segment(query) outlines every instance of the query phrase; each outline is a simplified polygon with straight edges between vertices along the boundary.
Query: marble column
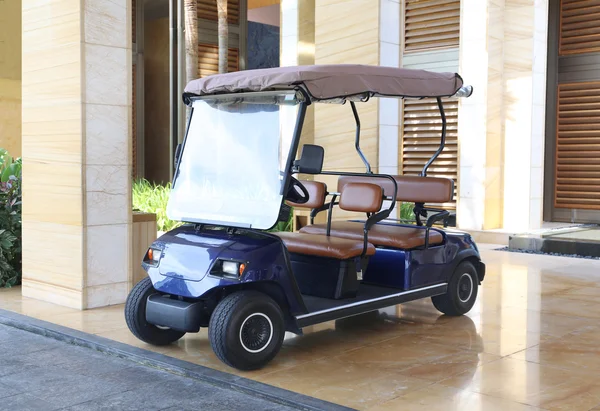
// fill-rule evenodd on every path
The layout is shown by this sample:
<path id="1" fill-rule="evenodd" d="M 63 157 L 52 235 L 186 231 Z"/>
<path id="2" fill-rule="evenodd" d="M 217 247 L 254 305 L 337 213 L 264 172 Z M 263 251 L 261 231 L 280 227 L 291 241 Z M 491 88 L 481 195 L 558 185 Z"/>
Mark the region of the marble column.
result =
<path id="1" fill-rule="evenodd" d="M 545 121 L 546 69 L 547 54 L 548 0 L 505 0 L 505 29 L 504 88 L 505 114 L 504 120 L 505 140 L 504 155 L 505 159 L 504 182 L 504 228 L 516 231 L 540 228 L 543 220 L 543 169 Z"/>
<path id="2" fill-rule="evenodd" d="M 459 228 L 472 230 L 503 229 L 522 231 L 540 227 L 542 222 L 543 149 L 545 97 L 545 86 L 548 16 L 546 0 L 462 0 L 461 5 L 460 72 L 467 83 L 472 84 L 475 90 L 471 98 L 461 100 L 459 112 L 459 173 L 460 185 L 457 216 Z"/>
<path id="3" fill-rule="evenodd" d="M 488 38 L 493 33 L 488 33 L 488 9 L 490 1 L 486 0 L 463 0 L 461 4 L 460 19 L 461 23 L 460 38 L 459 71 L 466 83 L 474 87 L 474 94 L 467 99 L 461 99 L 459 106 L 458 118 L 459 150 L 459 186 L 457 204 L 457 224 L 459 228 L 481 230 L 490 226 L 485 224 L 486 210 L 486 195 L 487 159 L 488 98 L 490 59 L 488 52 Z M 496 205 L 497 211 L 500 206 Z"/>
<path id="4" fill-rule="evenodd" d="M 48 0 L 43 2 L 23 1 L 22 13 L 23 35 L 23 212 L 23 295 L 79 309 L 84 309 L 125 302 L 131 268 L 131 97 L 131 0 L 98 1 L 92 0 Z"/>
<path id="5" fill-rule="evenodd" d="M 378 166 L 380 173 L 394 175 L 401 174 L 398 154 L 401 148 L 399 143 L 400 123 L 400 114 L 401 100 L 397 98 L 378 98 L 378 126 L 379 130 L 378 147 Z M 379 0 L 380 9 L 379 28 L 379 65 L 389 67 L 401 67 L 400 48 L 401 7 L 399 0 Z M 399 218 L 399 209 L 398 204 L 390 218 Z M 383 207 L 389 207 L 390 203 L 386 200 Z"/>
<path id="6" fill-rule="evenodd" d="M 288 66 L 311 65 L 315 64 L 315 0 L 282 0 L 280 8 L 281 12 L 281 28 L 280 32 L 281 38 L 280 66 Z M 314 143 L 314 106 L 309 106 L 306 115 L 300 144 L 310 144 Z M 292 121 L 288 127 L 293 128 L 295 123 Z"/>

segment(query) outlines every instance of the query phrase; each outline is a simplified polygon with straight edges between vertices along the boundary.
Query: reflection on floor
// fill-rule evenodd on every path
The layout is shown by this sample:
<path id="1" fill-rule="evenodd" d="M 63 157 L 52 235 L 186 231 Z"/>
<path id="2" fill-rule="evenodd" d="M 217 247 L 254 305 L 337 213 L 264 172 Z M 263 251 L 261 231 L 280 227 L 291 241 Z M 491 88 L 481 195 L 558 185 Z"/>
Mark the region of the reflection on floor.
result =
<path id="1" fill-rule="evenodd" d="M 494 247 L 482 245 L 482 253 L 487 266 L 487 274 L 474 309 L 465 317 L 447 318 L 440 315 L 427 299 L 361 316 L 308 328 L 304 337 L 288 336 L 282 350 L 273 362 L 263 370 L 250 373 L 240 373 L 226 367 L 216 359 L 208 343 L 206 331 L 185 337 L 178 344 L 164 348 L 154 348 L 138 341 L 126 329 L 121 306 L 81 312 L 21 297 L 19 289 L 0 291 L 0 308 L 10 310 L 161 353 L 358 409 L 363 410 L 589 410 L 600 405 L 600 291 L 600 261 L 493 251 Z"/>

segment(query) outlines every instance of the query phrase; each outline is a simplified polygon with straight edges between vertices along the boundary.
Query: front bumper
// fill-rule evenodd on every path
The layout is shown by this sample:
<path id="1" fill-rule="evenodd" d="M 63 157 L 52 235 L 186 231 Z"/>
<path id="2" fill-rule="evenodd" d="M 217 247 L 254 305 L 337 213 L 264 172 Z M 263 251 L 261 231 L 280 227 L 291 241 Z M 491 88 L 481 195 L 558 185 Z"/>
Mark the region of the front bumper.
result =
<path id="1" fill-rule="evenodd" d="M 205 318 L 204 301 L 189 302 L 173 299 L 159 294 L 155 294 L 148 297 L 146 305 L 146 321 L 151 324 L 158 326 L 167 327 L 178 331 L 189 332 L 198 332 L 202 324 L 206 323 Z"/>

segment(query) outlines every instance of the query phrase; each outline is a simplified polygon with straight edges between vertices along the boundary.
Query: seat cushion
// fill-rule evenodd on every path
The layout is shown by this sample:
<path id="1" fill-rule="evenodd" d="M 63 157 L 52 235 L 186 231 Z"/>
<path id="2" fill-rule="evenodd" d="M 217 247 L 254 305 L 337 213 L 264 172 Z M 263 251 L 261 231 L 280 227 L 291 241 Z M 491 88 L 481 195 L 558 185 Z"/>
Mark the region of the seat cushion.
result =
<path id="1" fill-rule="evenodd" d="M 383 194 L 383 189 L 378 185 L 366 183 L 349 183 L 343 186 L 343 191 L 340 192 L 339 207 L 342 210 L 358 212 L 376 212 L 380 210 L 382 206 L 384 197 Z"/>
<path id="2" fill-rule="evenodd" d="M 306 208 L 312 209 L 319 208 L 324 205 L 327 194 L 327 187 L 325 183 L 317 181 L 307 180 L 301 180 L 300 182 L 306 189 L 309 195 L 309 200 L 305 203 L 300 204 L 290 201 L 286 201 L 286 205 L 287 204 L 293 207 Z"/>
<path id="3" fill-rule="evenodd" d="M 402 175 L 398 176 L 391 176 L 396 181 L 397 191 L 396 200 L 411 203 L 443 203 L 452 201 L 454 194 L 454 182 L 452 179 L 444 178 Z M 386 196 L 393 196 L 394 188 L 392 181 L 386 178 L 380 178 L 365 176 L 341 176 L 338 180 L 337 190 L 341 192 L 346 184 L 358 182 L 376 184 L 382 187 Z"/>
<path id="4" fill-rule="evenodd" d="M 358 240 L 340 238 L 340 237 L 329 236 L 317 234 L 310 234 L 294 232 L 277 232 L 272 233 L 280 237 L 283 241 L 289 252 L 300 254 L 339 259 L 344 260 L 360 256 L 363 251 L 364 243 L 362 239 Z M 375 248 L 372 244 L 368 244 L 366 255 L 371 257 L 376 252 Z"/>
<path id="5" fill-rule="evenodd" d="M 369 230 L 368 237 L 368 241 L 374 245 L 383 246 L 400 249 L 412 249 L 424 246 L 426 231 L 424 227 L 412 227 L 398 226 L 383 224 L 376 224 Z M 362 240 L 364 235 L 363 232 L 364 224 L 360 222 L 343 221 L 331 222 L 331 236 L 347 239 Z M 304 227 L 300 229 L 300 233 L 319 235 L 324 235 L 326 232 L 326 224 L 312 224 Z M 429 237 L 429 245 L 441 244 L 443 241 L 443 235 L 439 232 L 435 230 L 430 230 Z"/>

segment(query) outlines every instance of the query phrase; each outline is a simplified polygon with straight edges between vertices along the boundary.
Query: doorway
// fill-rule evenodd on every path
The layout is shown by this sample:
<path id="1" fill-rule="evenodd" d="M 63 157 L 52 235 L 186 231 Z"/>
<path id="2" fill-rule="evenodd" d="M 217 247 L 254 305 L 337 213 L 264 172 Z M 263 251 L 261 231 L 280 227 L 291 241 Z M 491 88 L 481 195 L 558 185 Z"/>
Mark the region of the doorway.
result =
<path id="1" fill-rule="evenodd" d="M 600 0 L 579 1 L 575 0 L 550 0 L 549 6 L 548 61 L 546 127 L 544 221 L 580 223 L 600 223 L 600 24 Z"/>

